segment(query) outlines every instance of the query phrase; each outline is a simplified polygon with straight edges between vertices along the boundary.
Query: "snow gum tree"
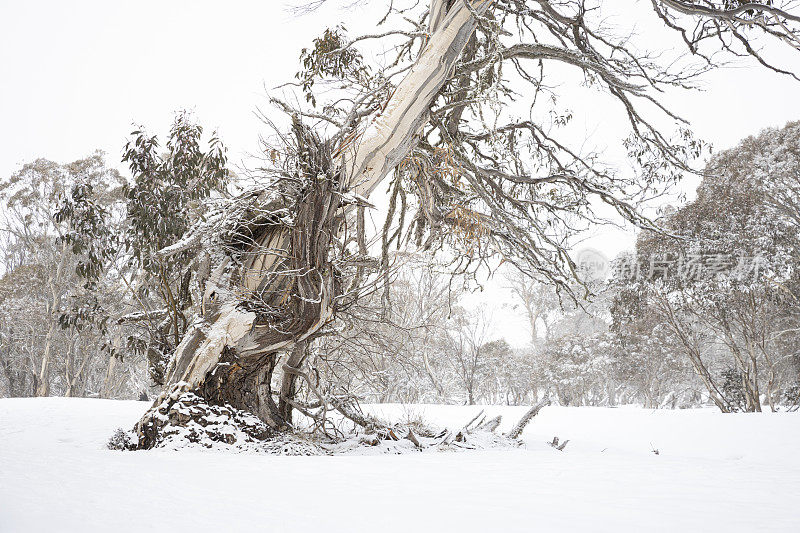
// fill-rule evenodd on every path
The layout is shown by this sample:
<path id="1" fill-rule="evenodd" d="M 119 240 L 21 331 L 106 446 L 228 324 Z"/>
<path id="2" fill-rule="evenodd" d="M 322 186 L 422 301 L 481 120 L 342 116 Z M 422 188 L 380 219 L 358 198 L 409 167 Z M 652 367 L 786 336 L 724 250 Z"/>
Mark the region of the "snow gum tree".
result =
<path id="1" fill-rule="evenodd" d="M 608 29 L 602 18 L 613 2 L 573 0 L 430 0 L 428 4 L 390 2 L 375 34 L 351 37 L 340 27 L 330 28 L 302 53 L 296 85 L 301 106 L 274 99 L 275 108 L 289 114 L 289 129 L 276 126 L 276 142 L 266 145 L 259 186 L 222 205 L 175 242 L 157 252 L 162 261 L 191 249 L 207 251 L 210 265 L 196 279 L 203 300 L 165 370 L 166 392 L 138 424 L 139 446 L 152 446 L 165 419 L 158 406 L 187 390 L 211 402 L 228 404 L 253 413 L 273 430 L 289 428 L 298 385 L 314 387 L 304 367 L 308 345 L 342 309 L 353 303 L 371 280 L 386 273 L 389 247 L 402 241 L 455 258 L 451 271 L 468 274 L 501 260 L 567 289 L 575 268 L 567 253 L 568 237 L 598 218 L 596 206 L 605 204 L 623 218 L 642 227 L 652 226 L 636 209 L 637 200 L 672 183 L 703 149 L 684 121 L 661 101 L 662 90 L 692 88 L 694 79 L 715 65 L 715 52 L 751 56 L 768 68 L 789 73 L 761 53 L 758 43 L 771 38 L 797 49 L 800 19 L 787 2 L 652 0 L 652 18 L 673 34 L 686 53 L 676 61 L 660 62 L 658 52 L 635 47 L 626 31 Z M 551 89 L 558 84 L 588 87 L 600 94 L 628 125 L 620 140 L 638 171 L 623 175 L 559 131 L 573 116 Z M 381 257 L 372 259 L 365 235 L 364 212 L 370 195 L 380 186 L 389 188 L 390 205 L 380 240 Z M 393 56 L 380 62 L 371 60 L 367 49 L 374 40 Z M 342 409 L 335 397 L 319 397 L 319 403 Z"/>
<path id="2" fill-rule="evenodd" d="M 111 317 L 119 308 L 120 294 L 116 286 L 118 282 L 105 276 L 107 266 L 115 261 L 118 251 L 115 223 L 119 220 L 112 213 L 120 200 L 123 180 L 117 171 L 106 167 L 102 154 L 96 153 L 89 157 L 66 164 L 40 159 L 25 165 L 14 175 L 0 183 L 0 203 L 4 209 L 0 224 L 0 257 L 2 261 L 0 283 L 0 337 L 4 352 L 2 364 L 10 395 L 50 395 L 78 396 L 92 393 L 107 397 L 115 395 L 124 385 L 118 373 L 132 369 L 131 360 L 117 366 L 120 355 L 111 342 Z"/>
<path id="3" fill-rule="evenodd" d="M 617 320 L 622 328 L 637 328 L 649 322 L 668 330 L 680 346 L 711 399 L 723 411 L 761 411 L 764 401 L 774 410 L 781 396 L 778 383 L 789 384 L 797 373 L 795 332 L 798 324 L 798 229 L 788 201 L 800 178 L 800 161 L 797 156 L 800 145 L 800 124 L 792 122 L 782 129 L 765 131 L 756 137 L 745 139 L 738 147 L 717 154 L 709 164 L 694 201 L 663 219 L 662 225 L 679 239 L 651 233 L 642 235 L 637 245 L 638 276 L 634 282 L 626 283 L 616 302 Z"/>

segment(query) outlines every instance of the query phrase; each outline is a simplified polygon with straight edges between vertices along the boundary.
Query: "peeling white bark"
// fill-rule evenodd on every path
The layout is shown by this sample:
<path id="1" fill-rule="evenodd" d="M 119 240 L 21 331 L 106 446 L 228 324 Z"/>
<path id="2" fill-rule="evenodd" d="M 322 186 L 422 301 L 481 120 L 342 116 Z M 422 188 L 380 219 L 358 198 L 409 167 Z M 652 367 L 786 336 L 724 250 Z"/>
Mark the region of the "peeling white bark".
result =
<path id="1" fill-rule="evenodd" d="M 351 193 L 367 197 L 377 186 L 402 160 L 414 144 L 414 138 L 426 121 L 429 106 L 453 70 L 455 64 L 476 26 L 476 21 L 466 2 L 472 2 L 475 13 L 482 14 L 492 3 L 488 0 L 456 0 L 446 15 L 442 16 L 443 2 L 433 1 L 436 28 L 427 45 L 415 64 L 398 86 L 383 112 L 370 123 L 359 140 L 348 150 L 342 150 L 342 164 L 348 180 L 352 185 Z"/>
<path id="2" fill-rule="evenodd" d="M 431 0 L 430 4 L 429 13 L 428 31 L 431 35 L 437 31 L 441 26 L 447 13 L 447 6 L 450 0 Z"/>
<path id="3" fill-rule="evenodd" d="M 171 384 L 181 381 L 188 383 L 189 388 L 193 388 L 203 381 L 207 373 L 218 363 L 223 350 L 228 345 L 233 346 L 251 330 L 256 316 L 254 312 L 246 312 L 238 309 L 235 300 L 222 306 L 219 316 L 212 326 L 207 328 L 207 333 L 196 348 L 192 349 L 192 356 L 185 365 L 181 364 L 181 355 L 186 352 L 190 344 L 198 342 L 197 331 L 188 331 L 183 340 L 176 350 L 176 357 L 172 360 L 167 373 L 167 383 Z M 194 324 L 192 328 L 203 328 L 204 324 Z"/>

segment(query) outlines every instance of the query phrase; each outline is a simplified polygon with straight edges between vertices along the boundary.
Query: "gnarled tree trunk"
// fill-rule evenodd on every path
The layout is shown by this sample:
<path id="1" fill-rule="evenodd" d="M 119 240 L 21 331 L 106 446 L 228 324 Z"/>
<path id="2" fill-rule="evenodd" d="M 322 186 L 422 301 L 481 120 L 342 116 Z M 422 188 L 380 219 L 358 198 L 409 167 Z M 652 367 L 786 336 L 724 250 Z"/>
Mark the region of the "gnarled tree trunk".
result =
<path id="1" fill-rule="evenodd" d="M 448 77 L 477 24 L 473 14 L 484 12 L 491 2 L 487 0 L 433 0 L 431 4 L 430 39 L 411 70 L 397 87 L 382 113 L 376 117 L 346 146 L 337 146 L 338 160 L 333 159 L 330 146 L 294 119 L 294 131 L 303 161 L 303 186 L 291 206 L 291 225 L 275 220 L 250 224 L 247 230 L 249 243 L 243 247 L 239 267 L 229 260 L 218 266 L 206 283 L 202 316 L 196 319 L 179 345 L 167 371 L 165 393 L 136 426 L 141 439 L 157 423 L 156 406 L 177 390 L 191 390 L 213 403 L 224 403 L 252 412 L 274 429 L 283 429 L 291 425 L 291 396 L 294 392 L 296 373 L 284 372 L 279 405 L 274 401 L 271 381 L 279 353 L 297 347 L 286 363 L 292 369 L 303 362 L 306 340 L 332 317 L 332 303 L 338 288 L 337 274 L 329 261 L 329 252 L 349 209 L 342 195 L 367 197 L 413 148 L 416 136 L 426 122 L 428 109 Z M 286 207 L 273 198 L 264 200 L 264 211 L 273 212 Z"/>

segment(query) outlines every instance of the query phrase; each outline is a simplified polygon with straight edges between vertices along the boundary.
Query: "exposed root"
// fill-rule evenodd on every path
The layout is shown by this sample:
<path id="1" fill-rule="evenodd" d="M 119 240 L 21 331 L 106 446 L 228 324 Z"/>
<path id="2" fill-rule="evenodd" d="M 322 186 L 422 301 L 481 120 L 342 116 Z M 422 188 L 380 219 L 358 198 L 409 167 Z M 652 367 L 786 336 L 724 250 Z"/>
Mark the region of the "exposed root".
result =
<path id="1" fill-rule="evenodd" d="M 495 432 L 503 419 L 499 416 L 487 420 L 483 410 L 458 431 L 444 429 L 440 430 L 416 423 L 414 428 L 402 425 L 396 425 L 390 428 L 366 430 L 363 434 L 352 437 L 342 442 L 324 447 L 332 454 L 364 455 L 383 454 L 399 454 L 417 451 L 433 451 L 437 452 L 505 448 L 516 448 L 524 443 L 518 438 L 524 428 L 549 400 L 533 407 L 508 435 Z"/>
<path id="2" fill-rule="evenodd" d="M 132 431 L 117 431 L 108 444 L 111 449 L 124 450 L 196 448 L 238 452 L 253 452 L 281 455 L 369 455 L 472 450 L 519 447 L 523 442 L 518 438 L 527 423 L 549 402 L 541 402 L 532 408 L 508 434 L 497 433 L 502 417 L 487 418 L 482 411 L 459 430 L 441 429 L 418 423 L 390 425 L 371 416 L 359 412 L 343 401 L 334 402 L 340 428 L 352 422 L 352 430 L 338 429 L 335 439 L 328 433 L 308 433 L 276 430 L 249 413 L 228 405 L 213 405 L 191 390 L 187 390 L 188 384 L 179 382 L 162 394 Z"/>
<path id="3" fill-rule="evenodd" d="M 219 444 L 223 444 L 239 449 L 247 448 L 256 443 L 260 443 L 274 438 L 278 433 L 253 415 L 229 406 L 212 405 L 194 393 L 186 390 L 186 383 L 178 383 L 166 393 L 161 395 L 131 433 L 128 446 L 119 446 L 124 449 L 179 448 L 189 446 L 212 448 Z"/>

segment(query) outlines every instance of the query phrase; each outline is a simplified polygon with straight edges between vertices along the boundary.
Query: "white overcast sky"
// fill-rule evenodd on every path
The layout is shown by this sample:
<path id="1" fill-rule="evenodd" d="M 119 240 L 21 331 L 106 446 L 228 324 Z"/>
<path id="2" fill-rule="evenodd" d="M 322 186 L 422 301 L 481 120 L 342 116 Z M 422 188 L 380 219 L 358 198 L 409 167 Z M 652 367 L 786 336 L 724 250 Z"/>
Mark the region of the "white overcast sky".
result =
<path id="1" fill-rule="evenodd" d="M 289 11 L 286 3 L 269 1 L 163 1 L 141 0 L 135 2 L 0 0 L 0 172 L 4 179 L 24 163 L 40 156 L 62 162 L 72 161 L 100 149 L 107 153 L 109 162 L 119 167 L 120 152 L 134 121 L 163 136 L 176 110 L 191 109 L 206 129 L 218 129 L 234 161 L 257 149 L 257 136 L 266 129 L 252 113 L 257 106 L 265 104 L 265 89 L 290 80 L 297 69 L 298 51 L 324 28 L 343 21 L 350 29 L 367 28 L 376 18 L 368 15 L 369 8 L 343 9 L 331 6 L 310 16 L 298 16 Z M 689 94 L 679 102 L 679 111 L 691 121 L 696 132 L 719 149 L 728 148 L 747 135 L 800 118 L 800 83 L 748 64 L 707 75 L 704 92 Z M 597 238 L 609 256 L 631 245 L 632 236 L 616 235 Z M 503 318 L 502 333 L 514 337 L 523 323 L 512 316 Z M 650 2 L 627 0 L 637 14 Z M 587 131 L 602 128 L 602 124 L 586 124 Z M 626 24 L 624 11 L 618 24 Z M 384 3 L 372 2 L 372 9 Z"/>

